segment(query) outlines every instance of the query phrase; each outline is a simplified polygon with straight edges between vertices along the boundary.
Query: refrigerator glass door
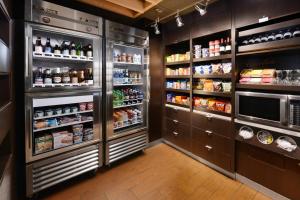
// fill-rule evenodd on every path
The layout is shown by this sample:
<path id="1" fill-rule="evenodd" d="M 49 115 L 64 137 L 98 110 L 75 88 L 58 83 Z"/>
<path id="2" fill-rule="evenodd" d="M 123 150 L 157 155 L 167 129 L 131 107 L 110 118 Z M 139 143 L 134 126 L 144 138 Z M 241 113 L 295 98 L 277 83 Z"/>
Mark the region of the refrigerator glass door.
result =
<path id="1" fill-rule="evenodd" d="M 71 89 L 101 88 L 101 54 L 102 38 L 99 36 L 68 30 L 42 25 L 39 25 L 27 23 L 26 28 L 25 50 L 26 56 L 25 86 L 27 92 L 38 91 L 53 91 Z"/>
<path id="2" fill-rule="evenodd" d="M 145 48 L 141 47 L 125 45 L 125 44 L 108 41 L 107 62 L 107 90 L 108 120 L 107 129 L 108 139 L 117 138 L 126 135 L 134 133 L 143 129 L 147 128 L 148 97 L 148 65 L 144 62 L 145 57 L 144 54 L 148 53 Z"/>
<path id="3" fill-rule="evenodd" d="M 26 124 L 28 124 L 26 136 L 26 161 L 28 162 L 37 160 L 62 153 L 70 150 L 97 143 L 101 140 L 100 119 L 100 106 L 101 96 L 99 92 L 88 92 L 86 93 L 59 94 L 51 95 L 47 94 L 35 96 L 27 96 L 27 101 Z"/>

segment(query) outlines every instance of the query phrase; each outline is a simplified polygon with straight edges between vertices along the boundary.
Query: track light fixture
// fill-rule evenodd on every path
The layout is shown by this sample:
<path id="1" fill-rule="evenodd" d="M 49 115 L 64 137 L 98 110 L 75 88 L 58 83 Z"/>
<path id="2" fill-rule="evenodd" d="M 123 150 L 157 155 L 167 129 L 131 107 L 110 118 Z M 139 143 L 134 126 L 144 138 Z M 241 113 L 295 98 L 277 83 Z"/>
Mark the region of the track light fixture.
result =
<path id="1" fill-rule="evenodd" d="M 154 31 L 156 35 L 159 35 L 160 33 L 159 27 L 158 22 L 159 24 L 159 19 L 158 17 L 155 21 L 155 23 L 151 26 L 154 27 Z"/>
<path id="2" fill-rule="evenodd" d="M 180 15 L 179 16 L 179 12 L 177 9 L 177 13 L 175 17 L 176 21 L 178 27 L 182 27 L 184 24 L 182 19 Z"/>
<path id="3" fill-rule="evenodd" d="M 200 3 L 199 3 L 194 6 L 197 11 L 198 11 L 201 16 L 203 16 L 207 13 L 207 9 L 208 1 L 210 0 L 208 0 L 204 3 L 206 4 Z"/>

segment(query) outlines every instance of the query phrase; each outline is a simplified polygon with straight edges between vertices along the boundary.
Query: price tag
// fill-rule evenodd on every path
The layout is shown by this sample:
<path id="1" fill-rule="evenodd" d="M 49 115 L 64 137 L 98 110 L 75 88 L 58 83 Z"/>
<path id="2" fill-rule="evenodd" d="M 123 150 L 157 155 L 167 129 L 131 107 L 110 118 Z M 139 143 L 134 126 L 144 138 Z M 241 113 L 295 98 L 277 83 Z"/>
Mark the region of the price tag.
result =
<path id="1" fill-rule="evenodd" d="M 259 23 L 261 23 L 265 22 L 269 20 L 269 18 L 264 16 L 265 17 L 263 17 L 259 19 Z"/>

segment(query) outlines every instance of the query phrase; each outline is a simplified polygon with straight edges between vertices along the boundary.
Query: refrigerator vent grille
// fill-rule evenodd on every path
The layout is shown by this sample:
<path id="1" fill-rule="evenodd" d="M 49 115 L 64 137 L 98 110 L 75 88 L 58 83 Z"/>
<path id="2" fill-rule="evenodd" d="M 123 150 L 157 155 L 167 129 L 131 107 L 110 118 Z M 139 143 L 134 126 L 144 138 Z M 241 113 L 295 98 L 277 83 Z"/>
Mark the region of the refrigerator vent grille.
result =
<path id="1" fill-rule="evenodd" d="M 108 157 L 109 157 L 108 162 L 107 164 L 111 163 L 127 156 L 134 153 L 144 149 L 146 147 L 147 143 L 147 136 L 146 134 L 142 134 L 131 138 L 126 139 L 116 143 L 110 144 L 109 145 L 108 150 L 109 148 L 109 152 Z"/>
<path id="2" fill-rule="evenodd" d="M 64 181 L 84 173 L 93 170 L 97 169 L 99 166 L 99 150 L 95 149 L 84 153 L 78 154 L 75 156 L 69 157 L 65 159 L 53 162 L 46 165 L 41 166 L 37 167 L 33 167 L 32 175 L 33 185 L 33 191 L 34 193 L 47 188 Z"/>

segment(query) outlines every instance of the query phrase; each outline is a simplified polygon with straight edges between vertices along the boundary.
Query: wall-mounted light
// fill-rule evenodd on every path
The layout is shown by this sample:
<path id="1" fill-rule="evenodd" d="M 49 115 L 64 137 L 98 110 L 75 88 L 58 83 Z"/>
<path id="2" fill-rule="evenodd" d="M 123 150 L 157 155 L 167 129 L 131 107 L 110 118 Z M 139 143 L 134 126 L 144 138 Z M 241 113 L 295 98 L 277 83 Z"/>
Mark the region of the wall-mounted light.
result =
<path id="1" fill-rule="evenodd" d="M 177 9 L 177 13 L 175 17 L 176 21 L 178 27 L 182 27 L 184 24 L 182 19 L 180 15 L 179 16 L 179 12 Z"/>
<path id="2" fill-rule="evenodd" d="M 206 4 L 200 3 L 199 3 L 194 6 L 197 11 L 198 11 L 201 16 L 204 16 L 207 12 L 207 10 L 208 0 L 204 3 Z"/>
<path id="3" fill-rule="evenodd" d="M 155 21 L 155 22 L 152 26 L 154 29 L 154 33 L 157 35 L 161 34 L 160 33 L 159 26 L 158 22 L 159 24 L 159 19 L 158 17 Z"/>

